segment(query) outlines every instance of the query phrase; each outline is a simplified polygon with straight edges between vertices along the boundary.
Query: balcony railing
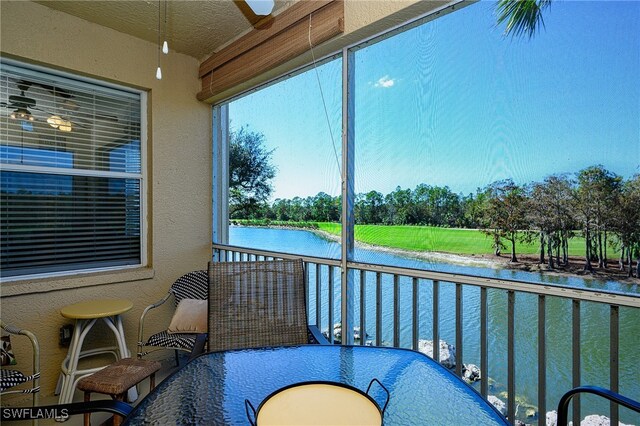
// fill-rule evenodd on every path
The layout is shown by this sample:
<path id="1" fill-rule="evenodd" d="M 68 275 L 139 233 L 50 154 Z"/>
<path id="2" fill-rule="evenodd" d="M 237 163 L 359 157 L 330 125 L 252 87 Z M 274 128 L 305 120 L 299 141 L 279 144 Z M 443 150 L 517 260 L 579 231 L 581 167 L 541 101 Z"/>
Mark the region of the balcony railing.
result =
<path id="1" fill-rule="evenodd" d="M 347 262 L 347 268 L 356 272 L 360 315 L 352 321 L 359 326 L 360 335 L 359 344 L 367 344 L 401 346 L 401 311 L 410 310 L 411 348 L 418 351 L 421 312 L 428 307 L 420 305 L 420 288 L 431 286 L 431 313 L 433 358 L 440 363 L 439 346 L 442 320 L 441 303 L 441 291 L 444 286 L 455 286 L 455 373 L 462 377 L 464 347 L 463 330 L 463 288 L 471 287 L 479 290 L 480 368 L 480 392 L 485 399 L 489 393 L 489 338 L 489 324 L 494 313 L 489 311 L 487 299 L 489 289 L 506 292 L 507 303 L 506 316 L 507 340 L 507 418 L 516 419 L 516 354 L 515 313 L 516 299 L 521 294 L 537 295 L 537 324 L 531 324 L 532 330 L 537 330 L 537 377 L 538 425 L 545 426 L 547 409 L 554 410 L 556 405 L 547 408 L 547 328 L 551 325 L 547 319 L 547 300 L 558 298 L 571 302 L 571 353 L 572 387 L 581 386 L 581 304 L 594 304 L 607 305 L 609 318 L 609 389 L 619 393 L 619 352 L 620 343 L 619 324 L 620 306 L 640 310 L 640 297 L 596 290 L 555 285 L 544 285 L 513 280 L 499 279 L 354 262 Z M 281 253 L 234 246 L 213 244 L 214 261 L 270 260 L 275 259 L 302 259 L 305 263 L 309 320 L 322 329 L 324 318 L 330 341 L 334 343 L 333 323 L 336 317 L 335 307 L 336 283 L 340 278 L 341 260 Z M 383 322 L 383 281 L 392 283 L 392 307 L 391 324 Z M 618 424 L 619 412 L 617 404 L 610 403 L 610 424 Z M 580 399 L 576 398 L 573 404 L 574 425 L 581 419 Z M 367 299 L 375 301 L 375 319 L 367 318 Z M 401 305 L 400 291 L 410 291 L 410 307 Z M 393 328 L 392 341 L 383 341 L 382 329 L 389 326 Z M 375 328 L 375 337 L 368 343 L 366 332 Z M 635 340 L 636 353 L 640 353 L 640 341 Z M 375 286 L 375 294 L 369 298 L 371 284 Z M 350 333 L 354 330 L 341 330 Z"/>

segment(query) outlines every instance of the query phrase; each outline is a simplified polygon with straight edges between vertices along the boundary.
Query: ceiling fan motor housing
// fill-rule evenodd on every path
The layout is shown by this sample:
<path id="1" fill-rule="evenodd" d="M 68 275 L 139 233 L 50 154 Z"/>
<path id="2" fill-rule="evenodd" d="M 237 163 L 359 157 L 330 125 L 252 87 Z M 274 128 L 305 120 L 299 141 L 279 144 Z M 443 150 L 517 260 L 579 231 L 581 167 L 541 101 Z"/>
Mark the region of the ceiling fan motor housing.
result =
<path id="1" fill-rule="evenodd" d="M 17 107 L 27 108 L 31 108 L 35 106 L 36 102 L 34 99 L 30 98 L 24 96 L 24 92 L 22 92 L 21 95 L 13 95 L 9 97 L 9 100 L 10 104 L 14 105 Z"/>

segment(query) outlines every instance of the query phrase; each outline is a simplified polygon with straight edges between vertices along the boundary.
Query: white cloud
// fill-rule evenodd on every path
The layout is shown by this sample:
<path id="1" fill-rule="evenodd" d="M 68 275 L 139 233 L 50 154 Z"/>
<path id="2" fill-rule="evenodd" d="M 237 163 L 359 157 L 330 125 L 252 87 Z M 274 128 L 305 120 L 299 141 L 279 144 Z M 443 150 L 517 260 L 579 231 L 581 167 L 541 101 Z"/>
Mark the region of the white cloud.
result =
<path id="1" fill-rule="evenodd" d="M 376 87 L 385 88 L 389 88 L 395 85 L 396 79 L 393 79 L 388 76 L 390 75 L 386 75 L 377 80 L 377 82 L 373 85 Z"/>

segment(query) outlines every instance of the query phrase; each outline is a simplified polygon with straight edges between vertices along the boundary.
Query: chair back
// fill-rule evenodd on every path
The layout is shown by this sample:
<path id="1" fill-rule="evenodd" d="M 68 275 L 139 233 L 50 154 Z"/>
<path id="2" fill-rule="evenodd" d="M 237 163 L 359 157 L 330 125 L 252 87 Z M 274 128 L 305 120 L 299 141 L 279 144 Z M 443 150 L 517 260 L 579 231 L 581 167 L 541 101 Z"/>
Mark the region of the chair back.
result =
<path id="1" fill-rule="evenodd" d="M 176 308 L 182 299 L 194 299 L 207 300 L 208 284 L 207 272 L 203 270 L 197 270 L 185 274 L 178 278 L 172 285 L 169 291 L 173 294 Z"/>
<path id="2" fill-rule="evenodd" d="M 209 278 L 209 300 L 208 343 L 209 351 L 216 351 L 245 348 L 304 344 L 308 343 L 307 328 L 307 318 L 305 294 L 304 266 L 301 260 L 254 261 L 248 262 L 210 262 L 208 274 Z"/>

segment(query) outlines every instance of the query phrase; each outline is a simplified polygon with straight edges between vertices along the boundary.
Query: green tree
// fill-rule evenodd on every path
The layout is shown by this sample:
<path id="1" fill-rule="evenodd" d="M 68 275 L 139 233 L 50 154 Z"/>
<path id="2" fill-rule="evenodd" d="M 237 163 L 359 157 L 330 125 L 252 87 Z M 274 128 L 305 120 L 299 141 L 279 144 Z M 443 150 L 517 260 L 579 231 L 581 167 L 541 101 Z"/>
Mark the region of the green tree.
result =
<path id="1" fill-rule="evenodd" d="M 636 276 L 640 278 L 640 173 L 627 181 L 623 184 L 619 199 L 618 207 L 615 209 L 612 222 L 612 227 L 620 242 L 621 251 L 626 254 L 626 259 L 629 266 L 628 274 L 629 278 L 633 275 L 632 258 L 634 251 L 637 257 L 636 270 Z"/>
<path id="2" fill-rule="evenodd" d="M 482 231 L 493 238 L 495 242 L 499 242 L 503 239 L 511 242 L 511 262 L 517 262 L 516 249 L 516 243 L 519 239 L 519 233 L 527 226 L 525 214 L 526 208 L 526 197 L 523 188 L 516 184 L 510 179 L 495 182 L 488 187 L 489 197 L 486 204 L 484 212 L 485 216 L 485 229 Z"/>
<path id="3" fill-rule="evenodd" d="M 602 165 L 589 166 L 577 173 L 578 186 L 575 192 L 576 210 L 585 238 L 585 270 L 594 271 L 591 263 L 592 259 L 597 258 L 599 262 L 599 267 L 607 267 L 605 262 L 606 256 L 606 234 L 610 221 L 610 211 L 615 210 L 614 206 L 620 189 L 621 178 L 605 169 Z"/>
<path id="4" fill-rule="evenodd" d="M 242 127 L 238 130 L 230 132 L 229 157 L 229 184 L 230 218 L 255 218 L 264 207 L 273 190 L 271 180 L 275 177 L 276 167 L 271 163 L 273 151 L 266 148 L 263 134 L 249 131 Z"/>
<path id="5" fill-rule="evenodd" d="M 462 210 L 460 219 L 462 222 L 463 227 L 478 228 L 482 226 L 484 206 L 485 206 L 488 196 L 487 192 L 477 187 L 475 197 L 474 194 L 470 194 L 461 198 L 461 208 Z"/>
<path id="6" fill-rule="evenodd" d="M 310 210 L 311 220 L 325 222 L 336 222 L 340 220 L 340 212 L 338 208 L 338 204 L 334 201 L 334 198 L 324 192 L 320 192 L 315 196 L 310 198 Z"/>
<path id="7" fill-rule="evenodd" d="M 439 226 L 448 226 L 450 227 L 458 225 L 462 216 L 461 204 L 459 196 L 451 191 L 448 186 L 441 187 L 424 184 L 419 184 L 413 192 L 413 199 L 415 206 L 414 213 L 417 223 Z"/>
<path id="8" fill-rule="evenodd" d="M 385 202 L 388 208 L 387 207 L 388 216 L 387 223 L 397 225 L 412 224 L 412 208 L 413 206 L 411 190 L 407 189 L 403 190 L 399 185 L 394 191 L 385 196 Z"/>
<path id="9" fill-rule="evenodd" d="M 276 220 L 283 221 L 288 221 L 292 220 L 291 213 L 291 201 L 286 199 L 277 199 L 272 203 L 271 209 L 274 215 Z"/>
<path id="10" fill-rule="evenodd" d="M 527 219 L 531 226 L 538 231 L 540 246 L 540 263 L 545 263 L 545 244 L 549 268 L 554 268 L 553 253 L 553 247 L 557 250 L 556 260 L 559 264 L 559 253 L 562 248 L 564 265 L 568 262 L 568 241 L 573 223 L 571 214 L 572 208 L 571 190 L 573 183 L 566 175 L 553 175 L 548 177 L 541 183 L 534 183 L 531 188 L 527 204 Z"/>
<path id="11" fill-rule="evenodd" d="M 386 207 L 383 194 L 377 191 L 370 191 L 365 194 L 357 194 L 354 210 L 355 208 L 355 219 L 358 224 L 382 224 L 386 215 Z"/>
<path id="12" fill-rule="evenodd" d="M 542 11 L 551 4 L 551 0 L 498 0 L 496 7 L 497 15 L 497 23 L 500 25 L 506 23 L 505 34 L 515 36 L 519 36 L 525 34 L 532 37 L 539 28 L 544 26 Z"/>

